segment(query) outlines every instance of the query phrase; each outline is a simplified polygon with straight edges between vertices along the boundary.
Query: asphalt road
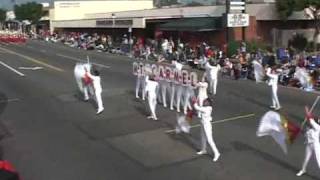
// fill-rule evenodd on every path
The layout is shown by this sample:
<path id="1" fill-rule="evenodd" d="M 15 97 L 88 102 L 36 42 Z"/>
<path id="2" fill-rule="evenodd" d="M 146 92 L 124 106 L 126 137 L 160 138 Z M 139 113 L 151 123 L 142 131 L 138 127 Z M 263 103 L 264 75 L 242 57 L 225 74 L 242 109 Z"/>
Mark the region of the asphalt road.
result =
<path id="1" fill-rule="evenodd" d="M 174 128 L 176 121 L 176 113 L 158 105 L 157 111 L 160 121 L 153 121 L 146 118 L 148 112 L 145 102 L 134 98 L 135 77 L 131 74 L 132 68 L 132 60 L 126 57 L 70 48 L 59 44 L 54 44 L 38 41 L 29 41 L 26 45 L 0 44 L 0 130 L 2 157 L 12 162 L 25 180 L 180 180 L 204 180 L 208 179 L 223 180 L 253 180 L 320 179 L 319 171 L 314 160 L 309 163 L 308 174 L 302 177 L 295 177 L 295 173 L 299 170 L 304 156 L 303 136 L 299 137 L 293 145 L 289 147 L 289 152 L 286 156 L 270 137 L 257 138 L 255 134 L 260 117 L 268 110 L 271 100 L 269 87 L 265 84 L 257 84 L 252 81 L 236 81 L 226 78 L 219 78 L 218 92 L 214 99 L 214 117 L 213 136 L 222 155 L 217 163 L 212 162 L 212 154 L 201 156 L 196 155 L 199 145 L 199 127 L 194 127 L 190 135 L 177 135 L 165 132 Z M 94 102 L 83 102 L 79 95 L 73 74 L 73 69 L 76 62 L 85 61 L 88 54 L 92 63 L 96 63 L 102 72 L 103 99 L 106 110 L 100 115 L 95 115 Z M 298 89 L 279 87 L 279 97 L 283 112 L 292 120 L 299 122 L 303 119 L 304 104 L 311 106 L 318 94 L 305 92 Z M 43 69 L 31 70 L 32 67 L 40 67 Z M 198 120 L 194 120 L 193 125 L 199 124 Z M 315 112 L 320 113 L 318 105 Z"/>

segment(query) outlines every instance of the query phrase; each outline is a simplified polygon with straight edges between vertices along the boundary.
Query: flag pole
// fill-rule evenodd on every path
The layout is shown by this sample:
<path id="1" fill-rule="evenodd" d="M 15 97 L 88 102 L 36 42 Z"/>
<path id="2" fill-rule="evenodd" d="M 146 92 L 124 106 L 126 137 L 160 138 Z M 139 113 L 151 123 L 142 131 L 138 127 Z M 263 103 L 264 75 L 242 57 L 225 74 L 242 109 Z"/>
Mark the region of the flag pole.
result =
<path id="1" fill-rule="evenodd" d="M 87 63 L 90 64 L 90 59 L 88 55 L 87 56 Z"/>
<path id="2" fill-rule="evenodd" d="M 317 97 L 312 106 L 309 112 L 311 113 L 315 107 L 319 100 L 320 96 L 317 96 Z M 307 119 L 305 118 L 303 122 L 301 124 L 301 130 L 305 124 Z"/>

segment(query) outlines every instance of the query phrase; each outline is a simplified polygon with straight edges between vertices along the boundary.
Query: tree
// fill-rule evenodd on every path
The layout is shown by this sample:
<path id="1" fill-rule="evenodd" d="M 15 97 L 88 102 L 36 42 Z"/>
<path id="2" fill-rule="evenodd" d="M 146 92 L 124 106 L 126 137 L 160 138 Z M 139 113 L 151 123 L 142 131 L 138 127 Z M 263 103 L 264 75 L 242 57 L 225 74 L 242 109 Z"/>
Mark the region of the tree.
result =
<path id="1" fill-rule="evenodd" d="M 283 20 L 287 20 L 288 17 L 295 11 L 301 11 L 303 10 L 306 17 L 314 22 L 314 26 L 315 30 L 313 38 L 314 40 L 314 51 L 318 50 L 317 49 L 317 45 L 316 40 L 320 33 L 320 0 L 277 0 L 276 3 L 277 8 L 279 15 Z"/>
<path id="2" fill-rule="evenodd" d="M 15 5 L 14 8 L 14 12 L 16 16 L 16 19 L 21 21 L 24 20 L 28 20 L 33 23 L 37 23 L 42 16 L 43 16 L 42 5 L 35 2 L 30 2 L 23 4 L 19 5 Z"/>
<path id="3" fill-rule="evenodd" d="M 3 23 L 5 22 L 6 18 L 6 10 L 4 9 L 0 9 L 0 31 L 3 27 Z"/>

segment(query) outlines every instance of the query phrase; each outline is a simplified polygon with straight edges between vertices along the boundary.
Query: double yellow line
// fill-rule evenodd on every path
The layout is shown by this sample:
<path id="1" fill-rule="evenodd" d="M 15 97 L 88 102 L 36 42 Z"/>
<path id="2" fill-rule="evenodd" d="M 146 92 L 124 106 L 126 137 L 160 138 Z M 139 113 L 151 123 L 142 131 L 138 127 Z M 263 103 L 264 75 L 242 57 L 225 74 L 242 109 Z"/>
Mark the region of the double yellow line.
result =
<path id="1" fill-rule="evenodd" d="M 43 66 L 59 72 L 63 72 L 64 70 L 60 68 L 46 63 L 41 61 L 25 55 L 18 53 L 2 47 L 0 47 L 0 51 L 1 50 L 8 53 L 13 54 L 20 57 L 25 59 L 29 61 Z"/>

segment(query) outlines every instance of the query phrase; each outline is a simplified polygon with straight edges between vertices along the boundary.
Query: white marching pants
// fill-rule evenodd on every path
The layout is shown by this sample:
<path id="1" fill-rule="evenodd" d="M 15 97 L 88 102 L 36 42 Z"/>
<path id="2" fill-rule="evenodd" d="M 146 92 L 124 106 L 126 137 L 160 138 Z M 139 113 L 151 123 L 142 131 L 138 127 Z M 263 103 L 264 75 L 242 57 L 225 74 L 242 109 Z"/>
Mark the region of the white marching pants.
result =
<path id="1" fill-rule="evenodd" d="M 161 89 L 162 95 L 162 102 L 164 107 L 167 107 L 167 99 L 166 96 L 167 98 L 166 94 L 168 90 L 169 92 L 169 82 L 165 81 L 162 83 Z"/>
<path id="2" fill-rule="evenodd" d="M 191 103 L 190 101 L 192 96 L 194 96 L 194 94 L 193 90 L 189 87 L 184 87 L 184 114 L 187 114 L 188 107 L 191 111 L 192 109 Z"/>
<path id="3" fill-rule="evenodd" d="M 98 111 L 104 109 L 101 95 L 101 92 L 95 92 L 95 95 L 98 108 Z"/>
<path id="4" fill-rule="evenodd" d="M 148 95 L 148 104 L 150 109 L 151 115 L 154 119 L 157 119 L 155 112 L 156 108 L 157 101 L 157 97 L 156 94 L 152 93 L 149 92 Z"/>
<path id="5" fill-rule="evenodd" d="M 143 76 L 139 76 L 141 77 L 137 77 L 136 86 L 136 92 L 135 90 L 136 94 L 136 98 L 140 97 L 139 96 L 139 91 L 141 88 L 142 92 L 142 99 L 145 100 L 145 81 Z"/>
<path id="6" fill-rule="evenodd" d="M 211 94 L 212 92 L 215 96 L 217 88 L 218 80 L 217 78 L 213 79 L 215 78 L 211 78 L 209 84 L 209 90 Z"/>
<path id="7" fill-rule="evenodd" d="M 170 97 L 171 95 L 170 102 L 170 109 L 173 110 L 174 101 L 176 86 L 178 86 L 174 83 L 172 83 L 171 86 L 171 92 Z"/>
<path id="8" fill-rule="evenodd" d="M 280 108 L 281 107 L 279 101 L 277 93 L 278 87 L 277 85 L 273 85 L 271 86 L 272 92 L 272 106 L 276 108 Z"/>
<path id="9" fill-rule="evenodd" d="M 215 155 L 219 154 L 219 152 L 213 139 L 212 134 L 212 126 L 210 121 L 207 121 L 201 120 L 201 151 L 206 151 L 207 143 L 207 141 Z"/>
<path id="10" fill-rule="evenodd" d="M 181 100 L 183 93 L 183 91 L 184 87 L 180 85 L 176 85 L 176 104 L 177 112 L 180 112 L 180 108 L 182 103 L 181 104 Z"/>
<path id="11" fill-rule="evenodd" d="M 201 96 L 198 96 L 198 101 L 200 102 L 198 102 L 200 107 L 202 107 L 204 102 L 205 99 L 206 101 L 206 98 Z M 199 114 L 201 114 L 198 110 L 198 117 L 200 118 L 201 115 Z"/>
<path id="12" fill-rule="evenodd" d="M 309 144 L 306 144 L 305 153 L 305 158 L 303 163 L 302 168 L 301 170 L 306 171 L 307 166 L 309 161 L 311 157 L 314 152 L 312 151 L 314 151 L 314 147 L 312 146 L 315 146 L 311 143 L 307 143 Z"/>

